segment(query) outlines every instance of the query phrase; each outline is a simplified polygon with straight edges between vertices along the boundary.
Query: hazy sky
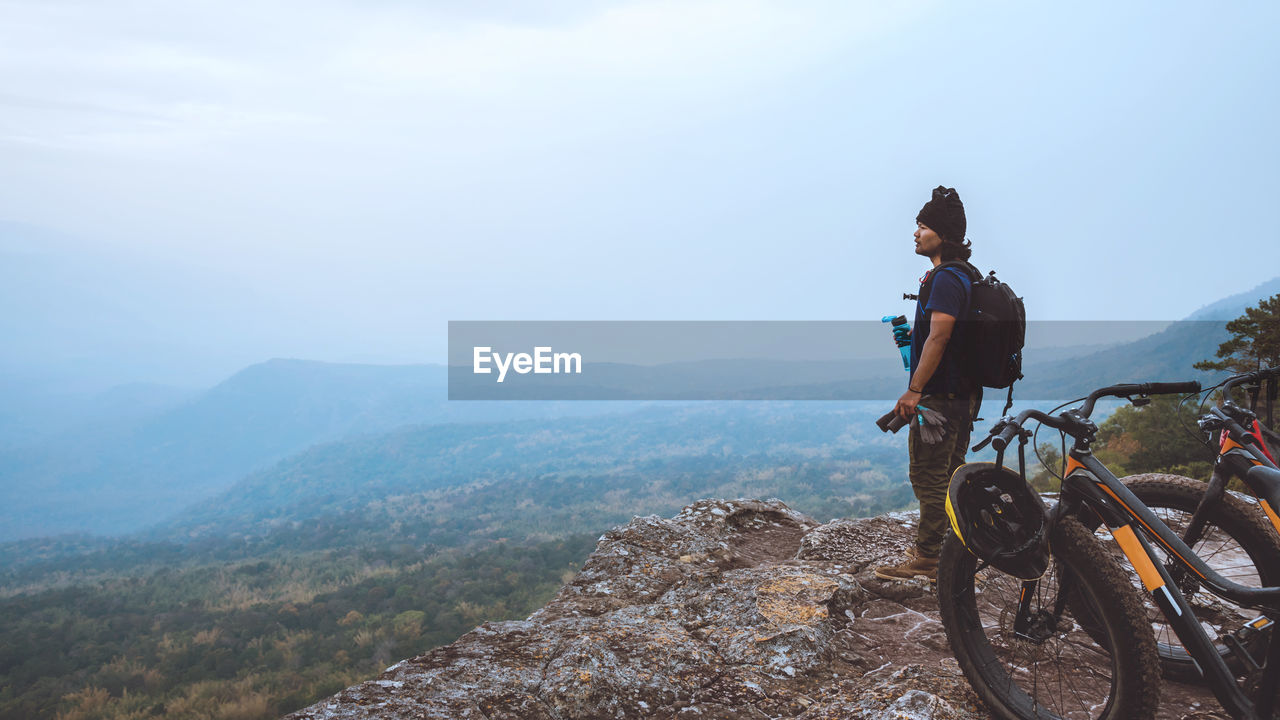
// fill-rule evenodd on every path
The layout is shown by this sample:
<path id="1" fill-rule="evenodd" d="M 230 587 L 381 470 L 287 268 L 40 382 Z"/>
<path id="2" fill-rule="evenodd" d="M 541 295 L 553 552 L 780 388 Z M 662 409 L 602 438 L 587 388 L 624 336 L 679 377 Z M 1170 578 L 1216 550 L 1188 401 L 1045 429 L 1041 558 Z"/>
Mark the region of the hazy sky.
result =
<path id="1" fill-rule="evenodd" d="M 915 214 L 937 184 L 956 186 L 966 204 L 977 266 L 996 269 L 1025 296 L 1032 319 L 1173 319 L 1280 274 L 1278 90 L 1280 3 L 770 2 L 766 1 L 576 2 L 65 2 L 0 2 L 0 333 L 5 337 L 4 368 L 93 368 L 121 380 L 209 381 L 269 356 L 392 362 L 443 362 L 447 320 L 578 319 L 869 320 L 911 309 L 899 299 L 926 267 L 911 251 Z"/>

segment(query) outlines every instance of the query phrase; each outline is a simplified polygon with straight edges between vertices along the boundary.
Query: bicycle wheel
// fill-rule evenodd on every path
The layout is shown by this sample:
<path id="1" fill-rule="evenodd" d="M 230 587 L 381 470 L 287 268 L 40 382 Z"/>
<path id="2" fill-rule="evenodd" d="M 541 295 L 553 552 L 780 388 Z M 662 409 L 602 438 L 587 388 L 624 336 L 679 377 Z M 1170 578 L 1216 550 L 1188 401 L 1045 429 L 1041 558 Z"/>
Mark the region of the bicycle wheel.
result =
<path id="1" fill-rule="evenodd" d="M 1228 580 L 1249 587 L 1280 586 L 1280 538 L 1255 506 L 1228 493 L 1209 512 L 1205 529 L 1192 549 L 1204 562 Z M 1206 489 L 1204 482 L 1190 478 L 1164 474 L 1143 474 L 1123 478 L 1122 482 L 1178 536 L 1184 539 L 1186 528 Z M 1186 570 L 1157 544 L 1152 543 L 1210 637 L 1215 639 L 1234 632 L 1257 616 L 1257 612 L 1217 597 L 1201 587 L 1196 576 Z M 1155 634 L 1158 655 L 1167 678 L 1198 683 L 1201 677 L 1191 658 L 1162 614 L 1151 602 L 1144 604 Z M 1247 670 L 1223 643 L 1217 643 L 1219 652 L 1238 676 Z M 1250 650 L 1260 650 L 1265 644 L 1264 638 L 1255 634 Z M 1130 568 L 1131 581 L 1140 588 L 1140 581 Z"/>
<path id="2" fill-rule="evenodd" d="M 938 594 L 942 622 L 955 657 L 971 685 L 993 715 L 1006 720 L 1090 719 L 1131 720 L 1154 717 L 1160 697 L 1159 663 L 1142 602 L 1124 574 L 1090 531 L 1072 517 L 1061 518 L 1051 532 L 1052 563 L 1035 587 L 1030 608 L 1033 623 L 1025 634 L 1016 634 L 1013 627 L 1023 587 L 1022 581 L 988 567 L 978 570 L 978 561 L 952 533 L 943 544 L 938 578 Z"/>

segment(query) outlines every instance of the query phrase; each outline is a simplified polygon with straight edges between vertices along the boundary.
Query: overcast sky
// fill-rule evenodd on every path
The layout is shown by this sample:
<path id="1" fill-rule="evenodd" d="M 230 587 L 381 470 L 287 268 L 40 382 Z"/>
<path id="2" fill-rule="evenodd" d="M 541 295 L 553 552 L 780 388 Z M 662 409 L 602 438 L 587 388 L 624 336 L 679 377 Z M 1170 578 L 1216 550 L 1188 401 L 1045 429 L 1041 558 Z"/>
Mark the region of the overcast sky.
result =
<path id="1" fill-rule="evenodd" d="M 68 2 L 0 2 L 0 325 L 8 369 L 93 367 L 115 379 L 205 383 L 267 357 L 386 362 L 443 362 L 447 320 L 577 319 L 864 320 L 911 310 L 900 298 L 926 267 L 911 251 L 915 215 L 935 185 L 956 186 L 966 204 L 977 266 L 996 270 L 1024 295 L 1032 319 L 1174 319 L 1280 274 L 1278 91 L 1280 3 L 773 2 L 764 0 L 674 0 L 670 2 L 344 2 Z"/>

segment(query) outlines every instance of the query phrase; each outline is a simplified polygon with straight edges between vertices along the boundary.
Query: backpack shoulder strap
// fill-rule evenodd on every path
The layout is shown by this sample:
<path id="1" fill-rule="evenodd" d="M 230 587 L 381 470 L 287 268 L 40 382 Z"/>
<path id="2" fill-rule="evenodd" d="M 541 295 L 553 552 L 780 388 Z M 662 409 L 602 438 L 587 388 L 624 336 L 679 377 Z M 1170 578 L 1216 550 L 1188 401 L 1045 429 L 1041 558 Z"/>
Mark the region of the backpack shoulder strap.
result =
<path id="1" fill-rule="evenodd" d="M 959 270 L 972 283 L 980 281 L 982 277 L 981 273 L 972 265 L 966 261 L 954 260 L 944 262 L 930 271 L 918 294 L 918 299 L 922 307 L 927 307 L 933 283 L 939 273 L 948 268 Z"/>
<path id="2" fill-rule="evenodd" d="M 979 282 L 983 277 L 981 271 L 967 261 L 957 260 L 952 260 L 941 263 L 936 270 L 940 270 L 949 267 L 960 269 L 968 278 L 972 282 Z"/>

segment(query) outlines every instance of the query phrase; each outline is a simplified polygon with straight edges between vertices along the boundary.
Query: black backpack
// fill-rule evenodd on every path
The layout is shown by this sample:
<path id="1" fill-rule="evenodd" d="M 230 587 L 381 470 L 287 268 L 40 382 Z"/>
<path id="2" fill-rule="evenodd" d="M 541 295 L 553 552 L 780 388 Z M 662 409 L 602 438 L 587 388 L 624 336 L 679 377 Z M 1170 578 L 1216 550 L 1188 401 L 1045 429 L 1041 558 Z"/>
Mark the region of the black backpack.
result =
<path id="1" fill-rule="evenodd" d="M 985 278 L 974 266 L 964 261 L 949 261 L 940 264 L 921 288 L 919 298 L 922 306 L 926 306 L 933 281 L 937 273 L 948 267 L 956 267 L 963 271 L 971 282 L 969 307 L 965 317 L 960 320 L 966 324 L 956 359 L 963 373 L 975 386 L 995 388 L 1009 388 L 1009 401 L 1005 413 L 1012 404 L 1012 384 L 1022 378 L 1022 354 L 1025 338 L 1026 321 L 1023 300 L 1007 285 L 998 280 L 993 270 Z"/>

